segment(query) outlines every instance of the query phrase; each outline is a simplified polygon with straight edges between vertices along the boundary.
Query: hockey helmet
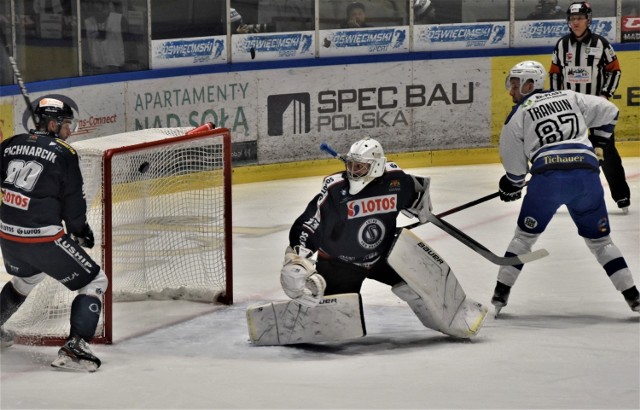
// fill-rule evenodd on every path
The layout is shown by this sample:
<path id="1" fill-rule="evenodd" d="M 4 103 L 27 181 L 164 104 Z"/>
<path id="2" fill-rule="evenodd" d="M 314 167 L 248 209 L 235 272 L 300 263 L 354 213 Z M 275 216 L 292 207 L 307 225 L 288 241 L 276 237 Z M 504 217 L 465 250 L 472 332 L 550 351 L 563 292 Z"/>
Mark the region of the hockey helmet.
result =
<path id="1" fill-rule="evenodd" d="M 360 192 L 364 187 L 375 179 L 383 175 L 385 170 L 386 160 L 382 147 L 379 142 L 374 139 L 369 138 L 365 138 L 354 143 L 346 156 L 346 168 L 347 178 L 350 184 L 349 193 L 354 195 Z"/>
<path id="2" fill-rule="evenodd" d="M 591 5 L 587 2 L 582 2 L 573 2 L 568 8 L 566 13 L 567 15 L 567 21 L 569 22 L 571 15 L 584 15 L 587 19 L 589 26 L 592 21 L 592 10 Z"/>
<path id="3" fill-rule="evenodd" d="M 529 60 L 521 62 L 512 67 L 507 76 L 505 84 L 506 89 L 510 91 L 511 87 L 510 80 L 516 78 L 520 80 L 520 91 L 522 95 L 527 95 L 536 90 L 540 90 L 544 88 L 544 83 L 546 79 L 547 73 L 543 65 L 536 61 Z M 530 92 L 526 93 L 523 92 L 523 87 L 528 81 L 532 81 L 534 86 Z"/>
<path id="4" fill-rule="evenodd" d="M 413 8 L 414 8 L 414 15 L 416 18 L 422 16 L 427 10 L 431 4 L 431 0 L 415 0 Z"/>
<path id="5" fill-rule="evenodd" d="M 38 103 L 34 111 L 38 124 L 37 123 L 38 128 L 46 128 L 48 122 L 52 120 L 57 122 L 58 130 L 59 133 L 60 128 L 65 121 L 70 123 L 71 127 L 70 128 L 72 132 L 77 130 L 77 124 L 74 120 L 74 116 L 73 111 L 69 105 L 57 99 L 51 98 L 42 98 Z"/>

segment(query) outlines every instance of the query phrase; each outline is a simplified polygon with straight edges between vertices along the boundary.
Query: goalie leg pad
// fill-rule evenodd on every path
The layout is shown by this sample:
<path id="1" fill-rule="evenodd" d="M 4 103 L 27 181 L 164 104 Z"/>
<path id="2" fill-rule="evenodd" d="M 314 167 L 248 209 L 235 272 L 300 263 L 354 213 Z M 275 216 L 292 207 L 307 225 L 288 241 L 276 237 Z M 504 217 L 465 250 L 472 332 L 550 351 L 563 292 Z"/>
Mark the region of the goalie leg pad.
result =
<path id="1" fill-rule="evenodd" d="M 251 343 L 257 345 L 283 345 L 305 343 L 332 342 L 361 337 L 366 335 L 361 299 L 359 294 L 354 293 L 325 296 L 316 307 L 307 307 L 293 301 L 278 301 L 265 304 L 251 305 L 246 312 L 249 334 Z"/>
<path id="2" fill-rule="evenodd" d="M 480 304 L 468 298 L 451 269 L 441 256 L 409 230 L 403 229 L 398 236 L 387 258 L 388 263 L 406 282 L 407 288 L 403 288 L 401 283 L 392 289 L 396 295 L 407 302 L 425 326 L 452 336 L 468 338 L 477 334 L 483 323 L 488 309 Z"/>
<path id="3" fill-rule="evenodd" d="M 479 303 L 474 301 L 467 297 L 458 307 L 450 322 L 443 322 L 441 313 L 442 309 L 434 308 L 432 303 L 424 300 L 413 290 L 406 283 L 402 282 L 392 288 L 393 293 L 403 300 L 406 301 L 416 315 L 425 327 L 439 331 L 450 336 L 461 338 L 470 338 L 476 335 L 482 326 L 487 315 L 488 309 Z"/>

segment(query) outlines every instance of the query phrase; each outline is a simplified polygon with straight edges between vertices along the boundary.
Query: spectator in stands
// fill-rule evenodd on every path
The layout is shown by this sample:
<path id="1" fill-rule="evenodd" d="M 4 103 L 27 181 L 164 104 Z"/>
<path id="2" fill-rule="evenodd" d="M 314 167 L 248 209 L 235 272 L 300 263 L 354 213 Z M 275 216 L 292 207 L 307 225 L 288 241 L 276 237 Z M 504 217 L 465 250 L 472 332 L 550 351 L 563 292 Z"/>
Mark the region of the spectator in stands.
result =
<path id="1" fill-rule="evenodd" d="M 373 27 L 366 23 L 366 12 L 365 7 L 362 3 L 358 2 L 353 2 L 348 5 L 346 12 L 346 20 L 339 26 L 342 28 L 360 28 Z"/>
<path id="2" fill-rule="evenodd" d="M 245 24 L 241 15 L 236 9 L 232 8 L 230 10 L 231 32 L 232 34 L 236 33 L 238 34 L 261 33 L 274 31 L 270 25 L 264 24 Z"/>
<path id="3" fill-rule="evenodd" d="M 128 23 L 123 14 L 121 0 L 108 2 L 105 21 L 102 23 L 104 27 L 104 33 L 103 49 L 104 53 L 102 61 L 105 67 L 106 72 L 116 72 L 121 71 L 125 63 L 125 53 L 124 36 L 128 31 Z"/>
<path id="4" fill-rule="evenodd" d="M 558 0 L 540 0 L 536 6 L 535 11 L 528 16 L 526 20 L 542 20 L 565 19 L 564 12 L 558 5 Z"/>
<path id="5" fill-rule="evenodd" d="M 33 9 L 36 14 L 44 14 L 42 13 L 51 14 L 63 14 L 63 8 L 60 0 L 34 0 L 33 5 Z"/>

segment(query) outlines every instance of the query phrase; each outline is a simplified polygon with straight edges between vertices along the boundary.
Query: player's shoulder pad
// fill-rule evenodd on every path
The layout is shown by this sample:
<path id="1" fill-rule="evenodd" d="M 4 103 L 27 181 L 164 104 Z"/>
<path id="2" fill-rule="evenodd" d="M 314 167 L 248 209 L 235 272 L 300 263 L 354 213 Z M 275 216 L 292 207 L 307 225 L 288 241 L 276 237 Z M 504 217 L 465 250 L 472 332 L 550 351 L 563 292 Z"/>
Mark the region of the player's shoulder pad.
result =
<path id="1" fill-rule="evenodd" d="M 53 140 L 59 145 L 65 148 L 73 155 L 77 155 L 77 151 L 69 144 L 64 141 L 64 140 L 56 138 L 56 139 Z"/>
<path id="2" fill-rule="evenodd" d="M 346 180 L 345 179 L 344 172 L 338 172 L 324 177 L 323 182 L 323 188 L 329 188 L 329 187 Z"/>
<path id="3" fill-rule="evenodd" d="M 388 172 L 403 172 L 403 171 L 400 166 L 399 166 L 394 162 L 387 162 L 385 165 L 385 171 Z"/>

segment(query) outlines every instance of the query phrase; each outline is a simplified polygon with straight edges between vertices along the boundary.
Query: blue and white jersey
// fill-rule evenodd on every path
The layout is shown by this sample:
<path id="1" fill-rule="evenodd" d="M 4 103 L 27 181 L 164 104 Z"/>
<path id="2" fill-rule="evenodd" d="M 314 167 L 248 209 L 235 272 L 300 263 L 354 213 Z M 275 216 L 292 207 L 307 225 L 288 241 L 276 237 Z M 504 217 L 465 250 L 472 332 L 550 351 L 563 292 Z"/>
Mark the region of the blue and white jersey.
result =
<path id="1" fill-rule="evenodd" d="M 599 163 L 589 139 L 589 128 L 593 128 L 594 136 L 599 139 L 610 139 L 618 118 L 619 110 L 615 105 L 604 98 L 579 93 L 569 90 L 561 91 L 537 91 L 515 106 L 507 118 L 500 136 L 500 155 L 509 180 L 516 186 L 524 186 L 526 173 L 539 173 L 552 169 L 567 169 L 584 168 L 599 169 Z"/>

